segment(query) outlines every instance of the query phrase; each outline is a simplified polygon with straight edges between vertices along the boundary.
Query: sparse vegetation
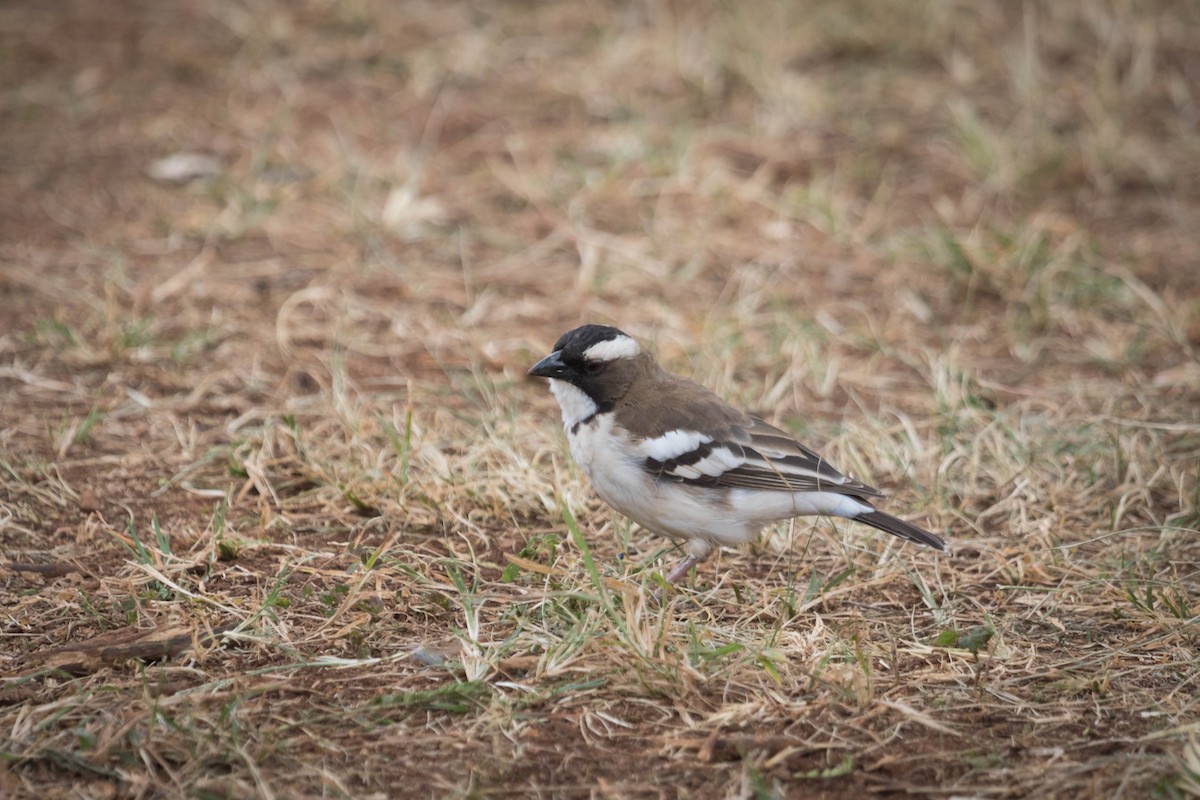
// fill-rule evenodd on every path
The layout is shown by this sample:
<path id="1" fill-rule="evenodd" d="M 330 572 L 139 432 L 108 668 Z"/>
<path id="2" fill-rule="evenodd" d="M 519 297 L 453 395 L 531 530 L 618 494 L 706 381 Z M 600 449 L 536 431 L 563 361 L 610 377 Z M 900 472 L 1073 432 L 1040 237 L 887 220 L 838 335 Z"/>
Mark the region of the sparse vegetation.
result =
<path id="1" fill-rule="evenodd" d="M 9 797 L 770 797 L 913 796 L 1177 798 L 1200 795 L 1200 238 L 1200 5 L 1179 2 L 621 3 L 171 2 L 110 7 L 68 0 L 0 7 L 0 171 L 0 404 L 0 794 Z M 654 344 L 662 361 L 794 430 L 867 482 L 893 490 L 887 508 L 947 534 L 954 552 L 941 558 L 848 523 L 802 520 L 703 564 L 688 587 L 654 603 L 671 547 L 603 509 L 571 463 L 552 399 L 523 372 L 560 332 L 584 320 L 611 322 Z M 149 165 L 179 152 L 215 156 L 218 170 L 165 181 Z"/>

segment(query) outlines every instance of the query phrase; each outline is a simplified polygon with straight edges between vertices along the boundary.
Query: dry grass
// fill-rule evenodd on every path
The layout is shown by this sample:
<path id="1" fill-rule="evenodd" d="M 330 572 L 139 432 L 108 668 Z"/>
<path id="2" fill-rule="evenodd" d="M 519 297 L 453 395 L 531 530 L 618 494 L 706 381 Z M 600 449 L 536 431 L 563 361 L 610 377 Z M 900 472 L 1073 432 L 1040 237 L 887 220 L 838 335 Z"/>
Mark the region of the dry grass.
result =
<path id="1" fill-rule="evenodd" d="M 1200 579 L 1200 243 L 1200 15 L 1192 4 L 1163 2 L 694 4 L 148 1 L 112 11 L 76 0 L 0 7 L 0 165 L 8 188 L 0 207 L 0 541 L 4 647 L 0 656 L 0 793 L 9 796 L 831 797 L 853 795 L 1176 797 L 1200 794 Z M 667 546 L 600 507 L 569 460 L 551 399 L 522 373 L 562 330 L 585 319 L 612 322 L 653 343 L 664 361 L 802 434 L 862 478 L 894 490 L 888 509 L 949 533 L 954 553 L 943 559 L 849 524 L 803 521 L 714 559 L 663 609 L 648 600 Z M 177 185 L 146 177 L 155 160 L 182 151 L 217 156 L 217 174 Z"/>

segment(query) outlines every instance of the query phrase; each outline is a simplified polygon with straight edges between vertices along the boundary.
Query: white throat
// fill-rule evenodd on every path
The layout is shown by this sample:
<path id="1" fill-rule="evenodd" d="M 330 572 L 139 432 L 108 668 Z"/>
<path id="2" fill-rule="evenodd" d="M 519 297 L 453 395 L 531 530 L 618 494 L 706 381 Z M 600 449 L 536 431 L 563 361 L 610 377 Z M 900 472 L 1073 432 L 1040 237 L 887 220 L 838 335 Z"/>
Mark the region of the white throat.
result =
<path id="1" fill-rule="evenodd" d="M 569 428 L 575 424 L 594 415 L 598 410 L 597 404 L 584 392 L 573 384 L 557 379 L 549 379 L 550 388 L 560 407 L 565 428 Z"/>

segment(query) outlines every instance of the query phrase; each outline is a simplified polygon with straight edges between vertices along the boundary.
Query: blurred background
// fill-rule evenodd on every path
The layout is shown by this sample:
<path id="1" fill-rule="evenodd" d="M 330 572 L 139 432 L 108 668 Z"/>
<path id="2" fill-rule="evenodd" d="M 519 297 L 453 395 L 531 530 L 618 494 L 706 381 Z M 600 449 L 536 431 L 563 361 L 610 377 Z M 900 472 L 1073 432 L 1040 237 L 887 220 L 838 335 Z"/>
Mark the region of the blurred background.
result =
<path id="1" fill-rule="evenodd" d="M 304 369 L 305 339 L 337 333 L 348 355 L 373 373 L 408 376 L 481 350 L 491 367 L 508 369 L 582 319 L 613 321 L 669 347 L 698 348 L 746 336 L 745 372 L 778 368 L 782 340 L 803 370 L 896 347 L 916 361 L 953 351 L 974 373 L 1010 387 L 1050 376 L 1060 386 L 1122 368 L 1169 391 L 1196 376 L 1176 374 L 1197 340 L 1197 199 L 1196 10 L 1182 3 L 507 3 L 376 3 L 352 2 L 223 2 L 14 4 L 4 9 L 4 168 L 9 185 L 2 234 L 12 331 L 68 315 L 80 341 L 104 347 L 111 315 L 122 312 L 151 339 L 187 339 L 182 331 L 210 330 L 210 339 L 183 348 L 221 354 L 227 322 L 256 341 L 275 342 L 267 326 L 287 322 L 281 353 L 263 352 L 262 369 Z M 107 313 L 67 311 L 84 292 Z M 835 390 L 816 377 L 803 391 Z"/>

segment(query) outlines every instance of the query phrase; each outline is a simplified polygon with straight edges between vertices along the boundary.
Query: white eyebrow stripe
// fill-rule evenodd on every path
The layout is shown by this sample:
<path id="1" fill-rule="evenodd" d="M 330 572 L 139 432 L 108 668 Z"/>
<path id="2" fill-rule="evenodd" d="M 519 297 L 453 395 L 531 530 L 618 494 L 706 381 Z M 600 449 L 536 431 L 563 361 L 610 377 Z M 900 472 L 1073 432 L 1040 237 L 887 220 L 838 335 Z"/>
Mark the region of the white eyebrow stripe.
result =
<path id="1" fill-rule="evenodd" d="M 585 360 L 601 362 L 609 362 L 617 359 L 637 356 L 641 351 L 640 345 L 629 336 L 622 335 L 615 338 L 596 343 L 583 352 Z"/>
<path id="2" fill-rule="evenodd" d="M 675 429 L 641 443 L 640 448 L 645 456 L 660 462 L 666 462 L 697 449 L 700 445 L 709 443 L 713 441 L 712 437 L 697 432 L 680 429 Z"/>

